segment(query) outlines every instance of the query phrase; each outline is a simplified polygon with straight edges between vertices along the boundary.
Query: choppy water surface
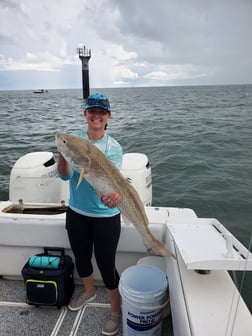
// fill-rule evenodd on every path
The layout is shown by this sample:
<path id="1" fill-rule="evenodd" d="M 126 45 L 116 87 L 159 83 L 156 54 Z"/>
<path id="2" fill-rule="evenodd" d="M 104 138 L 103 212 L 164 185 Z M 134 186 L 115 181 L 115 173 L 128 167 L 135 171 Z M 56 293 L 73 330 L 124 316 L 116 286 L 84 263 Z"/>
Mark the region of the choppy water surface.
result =
<path id="1" fill-rule="evenodd" d="M 252 219 L 252 85 L 236 86 L 172 87 L 110 89 L 94 90 L 107 94 L 110 98 L 112 110 L 112 117 L 107 131 L 122 144 L 124 152 L 143 152 L 148 156 L 152 167 L 153 189 L 153 205 L 193 208 L 200 217 L 216 217 L 248 247 L 251 235 Z M 0 91 L 0 156 L 0 199 L 7 201 L 10 169 L 19 157 L 31 151 L 55 151 L 54 136 L 56 130 L 70 132 L 86 126 L 83 116 L 83 102 L 81 90 L 54 90 L 44 94 L 35 94 L 30 91 Z M 252 302 L 251 273 L 245 277 L 245 296 L 252 310 Z"/>

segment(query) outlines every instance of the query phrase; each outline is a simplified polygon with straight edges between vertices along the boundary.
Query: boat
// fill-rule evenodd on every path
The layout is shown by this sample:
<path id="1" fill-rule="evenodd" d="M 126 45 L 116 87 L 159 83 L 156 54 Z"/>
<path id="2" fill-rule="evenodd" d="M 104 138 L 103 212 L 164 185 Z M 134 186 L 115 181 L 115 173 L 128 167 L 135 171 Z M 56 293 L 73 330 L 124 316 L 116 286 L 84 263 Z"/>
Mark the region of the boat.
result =
<path id="1" fill-rule="evenodd" d="M 162 335 L 185 336 L 250 336 L 252 329 L 252 316 L 231 272 L 236 271 L 246 272 L 252 270 L 252 255 L 249 248 L 247 248 L 215 218 L 199 218 L 193 209 L 152 206 L 152 194 L 151 167 L 145 154 L 139 153 L 126 153 L 123 157 L 122 174 L 137 190 L 145 207 L 150 229 L 157 238 L 165 243 L 173 253 L 175 257 L 148 256 L 141 237 L 132 224 L 124 223 L 122 217 L 122 229 L 117 254 L 117 266 L 120 273 L 132 266 L 143 263 L 160 268 L 166 274 L 169 290 L 169 305 L 170 313 L 166 314 L 162 326 Z M 24 288 L 21 275 L 21 269 L 30 256 L 43 252 L 44 246 L 63 247 L 66 253 L 73 257 L 65 230 L 65 215 L 68 204 L 68 182 L 60 180 L 57 176 L 56 161 L 52 152 L 31 152 L 16 160 L 10 174 L 9 201 L 0 201 L 0 290 L 1 294 L 0 309 L 4 318 L 1 322 L 0 334 L 8 333 L 18 335 L 26 334 L 26 328 L 33 331 L 32 335 L 100 335 L 102 317 L 109 308 L 100 274 L 94 260 L 94 274 L 97 287 L 98 299 L 76 313 L 71 312 L 65 307 L 56 310 L 51 307 L 36 308 L 26 304 Z M 78 275 L 74 273 L 75 280 L 78 285 Z M 14 318 L 9 318 L 10 312 Z M 118 335 L 122 335 L 121 328 Z"/>
<path id="2" fill-rule="evenodd" d="M 33 93 L 38 94 L 48 93 L 48 90 L 41 89 L 33 91 Z"/>

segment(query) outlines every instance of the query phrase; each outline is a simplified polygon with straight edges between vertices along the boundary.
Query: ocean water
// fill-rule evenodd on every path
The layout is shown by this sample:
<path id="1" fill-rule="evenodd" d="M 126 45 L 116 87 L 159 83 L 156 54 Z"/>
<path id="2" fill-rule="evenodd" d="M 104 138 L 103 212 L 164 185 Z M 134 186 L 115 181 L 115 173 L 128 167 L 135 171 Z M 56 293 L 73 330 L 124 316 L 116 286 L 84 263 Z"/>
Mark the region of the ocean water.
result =
<path id="1" fill-rule="evenodd" d="M 153 190 L 153 206 L 187 207 L 194 209 L 199 217 L 216 217 L 248 248 L 250 243 L 252 231 L 252 85 L 228 86 L 168 87 L 107 89 L 91 90 L 91 92 L 101 92 L 109 95 L 112 111 L 112 117 L 107 131 L 120 142 L 125 152 L 142 152 L 148 156 L 152 168 Z M 54 136 L 57 129 L 68 133 L 85 127 L 85 120 L 83 116 L 83 107 L 82 90 L 51 90 L 46 94 L 35 94 L 31 91 L 0 91 L 0 200 L 8 200 L 9 177 L 12 166 L 19 157 L 31 151 L 56 151 Z M 247 271 L 241 291 L 251 311 L 252 309 L 252 273 Z"/>

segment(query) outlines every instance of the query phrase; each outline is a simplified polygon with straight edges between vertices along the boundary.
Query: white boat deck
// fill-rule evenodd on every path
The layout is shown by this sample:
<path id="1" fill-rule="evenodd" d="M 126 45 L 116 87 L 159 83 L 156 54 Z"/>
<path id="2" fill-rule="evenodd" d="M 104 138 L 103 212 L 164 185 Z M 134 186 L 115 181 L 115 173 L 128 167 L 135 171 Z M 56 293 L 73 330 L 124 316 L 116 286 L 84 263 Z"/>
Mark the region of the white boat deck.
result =
<path id="1" fill-rule="evenodd" d="M 14 280 L 0 279 L 0 336 L 12 335 L 15 336 L 68 336 L 94 336 L 101 335 L 102 325 L 103 321 L 110 312 L 110 307 L 104 287 L 100 286 L 96 288 L 97 297 L 94 302 L 87 304 L 87 306 L 78 312 L 72 312 L 65 307 L 58 309 L 55 307 L 49 307 L 41 306 L 37 308 L 36 307 L 25 303 L 25 293 L 23 281 Z M 163 320 L 162 327 L 162 335 L 173 336 L 171 317 L 170 315 Z M 122 324 L 117 335 L 122 336 Z M 78 284 L 76 290 L 81 290 L 81 286 Z"/>

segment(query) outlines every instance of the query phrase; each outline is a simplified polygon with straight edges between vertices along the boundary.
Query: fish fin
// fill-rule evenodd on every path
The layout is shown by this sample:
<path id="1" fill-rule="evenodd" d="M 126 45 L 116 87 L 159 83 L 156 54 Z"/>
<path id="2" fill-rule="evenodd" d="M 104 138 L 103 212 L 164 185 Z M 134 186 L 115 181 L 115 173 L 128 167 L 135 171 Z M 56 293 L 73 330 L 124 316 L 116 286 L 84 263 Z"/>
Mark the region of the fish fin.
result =
<path id="1" fill-rule="evenodd" d="M 126 216 L 122 214 L 122 218 L 125 225 L 129 226 L 131 223 L 131 222 Z"/>
<path id="2" fill-rule="evenodd" d="M 77 184 L 76 189 L 77 190 L 79 186 L 83 179 L 84 175 L 85 175 L 84 170 L 81 170 L 79 179 Z"/>

